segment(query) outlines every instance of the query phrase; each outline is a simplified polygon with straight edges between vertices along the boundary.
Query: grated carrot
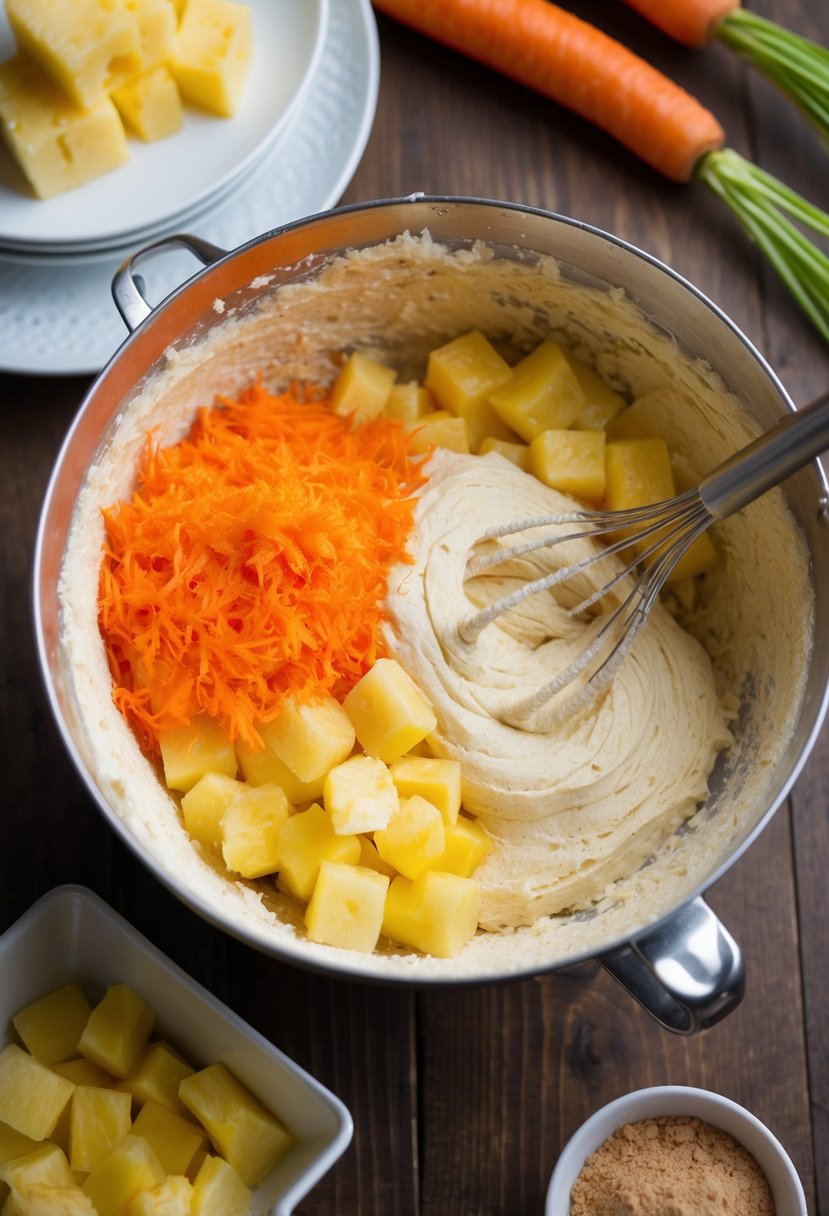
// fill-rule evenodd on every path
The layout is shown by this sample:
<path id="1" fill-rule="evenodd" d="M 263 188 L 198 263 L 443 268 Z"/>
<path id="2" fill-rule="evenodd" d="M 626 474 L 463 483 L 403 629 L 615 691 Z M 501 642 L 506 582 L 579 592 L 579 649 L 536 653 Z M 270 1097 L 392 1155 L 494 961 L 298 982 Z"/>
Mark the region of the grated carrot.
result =
<path id="1" fill-rule="evenodd" d="M 255 384 L 234 400 L 220 398 L 216 406 L 199 410 L 190 435 L 163 450 L 148 436 L 133 497 L 104 510 L 105 542 L 99 585 L 99 624 L 115 686 L 113 699 L 149 755 L 157 752 L 160 731 L 185 724 L 202 711 L 219 721 L 230 738 L 262 745 L 256 724 L 275 718 L 286 695 L 312 700 L 326 693 L 341 698 L 384 652 L 381 629 L 389 568 L 409 559 L 405 545 L 413 525 L 414 493 L 425 481 L 401 423 L 381 418 L 352 430 L 350 420 L 335 416 L 317 391 L 295 387 L 277 397 Z"/>

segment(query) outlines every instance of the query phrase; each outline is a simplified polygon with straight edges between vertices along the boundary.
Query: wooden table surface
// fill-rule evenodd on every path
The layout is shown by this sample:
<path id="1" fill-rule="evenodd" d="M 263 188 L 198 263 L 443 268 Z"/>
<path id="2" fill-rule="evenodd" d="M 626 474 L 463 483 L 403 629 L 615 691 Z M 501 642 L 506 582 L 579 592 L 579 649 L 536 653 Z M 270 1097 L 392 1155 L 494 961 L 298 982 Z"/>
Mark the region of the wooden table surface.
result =
<path id="1" fill-rule="evenodd" d="M 366 1216 L 538 1216 L 559 1150 L 576 1127 L 604 1102 L 637 1087 L 672 1082 L 713 1088 L 752 1109 L 789 1149 L 803 1181 L 811 1212 L 829 1214 L 829 918 L 827 911 L 829 734 L 825 729 L 790 799 L 739 863 L 709 893 L 710 902 L 745 950 L 748 977 L 745 1001 L 727 1020 L 696 1038 L 678 1038 L 657 1027 L 595 963 L 506 985 L 420 992 L 314 977 L 263 957 L 203 923 L 157 883 L 105 825 L 64 753 L 42 691 L 31 627 L 30 569 L 37 516 L 50 468 L 88 380 L 2 375 L 0 381 L 4 438 L 0 450 L 0 542 L 3 658 L 0 688 L 5 793 L 0 931 L 12 923 L 39 895 L 68 880 L 92 887 L 173 958 L 343 1099 L 355 1117 L 353 1144 L 298 1209 L 306 1216 L 333 1212 Z M 674 266 L 727 312 L 776 368 L 797 404 L 827 388 L 828 354 L 721 204 L 701 187 L 667 184 L 602 135 L 554 105 L 380 17 L 381 92 L 373 133 L 344 200 L 356 201 L 420 191 L 506 198 L 569 214 L 617 234 Z M 826 151 L 805 123 L 769 87 L 719 46 L 698 53 L 670 44 L 616 0 L 573 0 L 568 4 L 662 67 L 717 112 L 730 144 L 829 209 Z M 754 9 L 829 44 L 829 8 L 806 0 L 755 0 Z"/>

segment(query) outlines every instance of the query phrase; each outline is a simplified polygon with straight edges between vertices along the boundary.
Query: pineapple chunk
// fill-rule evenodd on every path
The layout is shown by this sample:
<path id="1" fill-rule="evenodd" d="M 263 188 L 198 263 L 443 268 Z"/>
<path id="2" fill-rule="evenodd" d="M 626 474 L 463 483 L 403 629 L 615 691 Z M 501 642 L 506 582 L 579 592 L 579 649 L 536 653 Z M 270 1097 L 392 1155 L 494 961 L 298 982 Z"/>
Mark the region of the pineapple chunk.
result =
<path id="1" fill-rule="evenodd" d="M 440 811 L 423 797 L 416 795 L 401 801 L 399 809 L 387 828 L 374 832 L 374 841 L 380 857 L 405 877 L 413 879 L 438 861 L 446 848 L 446 837 L 443 819 Z"/>
<path id="2" fill-rule="evenodd" d="M 125 1216 L 191 1216 L 193 1197 L 193 1187 L 188 1178 L 174 1175 L 168 1177 L 161 1183 L 149 1190 L 144 1191 L 133 1198 L 127 1206 Z"/>
<path id="3" fill-rule="evenodd" d="M 314 804 L 305 811 L 290 817 L 281 829 L 278 844 L 280 858 L 279 887 L 303 901 L 307 901 L 312 894 L 319 872 L 320 865 L 323 860 L 336 861 L 345 864 L 357 864 L 360 856 L 360 844 L 356 835 L 336 835 L 329 816 L 321 806 Z"/>
<path id="4" fill-rule="evenodd" d="M 388 768 L 381 760 L 365 755 L 357 755 L 334 767 L 326 777 L 324 789 L 324 807 L 329 815 L 334 832 L 340 835 L 373 831 L 387 826 L 399 805 L 398 793 Z"/>
<path id="5" fill-rule="evenodd" d="M 382 926 L 385 899 L 390 879 L 372 868 L 322 861 L 317 882 L 304 916 L 309 938 L 314 941 L 343 948 L 370 953 L 376 946 Z"/>
<path id="6" fill-rule="evenodd" d="M 445 825 L 456 823 L 461 804 L 461 767 L 459 762 L 454 760 L 404 755 L 394 761 L 390 767 L 390 772 L 400 798 L 408 798 L 418 794 L 440 810 Z"/>
<path id="7" fill-rule="evenodd" d="M 65 1061 L 77 1055 L 77 1045 L 91 1010 L 91 1005 L 79 987 L 73 983 L 68 983 L 33 1002 L 17 1013 L 11 1021 L 27 1050 L 43 1064 L 51 1065 Z"/>
<path id="8" fill-rule="evenodd" d="M 141 48 L 136 20 L 123 0 L 73 0 L 69 5 L 52 0 L 6 0 L 7 15 L 20 50 L 26 52 L 55 83 L 79 105 L 86 108 L 94 106 L 109 92 L 141 69 Z"/>
<path id="9" fill-rule="evenodd" d="M 420 418 L 435 410 L 434 397 L 426 387 L 413 381 L 405 384 L 395 384 L 392 388 L 384 407 L 384 412 L 386 416 L 397 419 L 405 423 L 414 423 Z"/>
<path id="10" fill-rule="evenodd" d="M 143 73 L 169 60 L 174 54 L 178 22 L 175 10 L 169 0 L 126 0 L 126 6 L 136 23 L 139 44 L 140 64 L 139 72 Z"/>
<path id="11" fill-rule="evenodd" d="M 257 748 L 240 739 L 236 742 L 236 750 L 239 766 L 246 781 L 252 786 L 273 784 L 281 788 L 292 806 L 313 802 L 322 796 L 324 781 L 324 774 L 309 782 L 302 782 L 292 771 L 270 748 L 269 742 L 272 723 L 258 723 L 257 729 L 265 744 Z"/>
<path id="12" fill-rule="evenodd" d="M 237 109 L 248 72 L 252 51 L 252 22 L 250 8 L 233 0 L 200 0 L 187 4 L 180 21 L 175 51 L 171 66 L 182 95 L 186 100 L 224 117 L 231 117 Z"/>
<path id="13" fill-rule="evenodd" d="M 466 878 L 470 877 L 490 852 L 492 847 L 491 838 L 482 823 L 464 816 L 459 816 L 455 823 L 445 826 L 446 844 L 444 852 L 435 865 L 434 869 Z"/>
<path id="14" fill-rule="evenodd" d="M 171 789 L 185 792 L 191 789 L 202 776 L 209 772 L 221 773 L 229 777 L 236 777 L 237 763 L 233 745 L 226 737 L 219 724 L 206 714 L 199 714 L 186 726 L 172 728 L 161 733 L 159 741 L 166 785 Z"/>
<path id="15" fill-rule="evenodd" d="M 3 1207 L 2 1212 L 3 1216 L 96 1216 L 95 1210 L 90 1200 L 76 1184 L 64 1187 L 55 1187 L 40 1183 L 23 1186 L 12 1192 Z"/>
<path id="16" fill-rule="evenodd" d="M 466 421 L 461 417 L 456 416 L 445 410 L 436 410 L 426 415 L 410 426 L 409 450 L 414 455 L 426 454 L 436 447 L 465 454 L 470 453 L 470 440 Z"/>
<path id="17" fill-rule="evenodd" d="M 395 877 L 397 872 L 381 858 L 372 840 L 364 835 L 359 835 L 360 857 L 358 863 L 361 867 L 371 869 L 390 878 Z"/>
<path id="18" fill-rule="evenodd" d="M 335 380 L 330 396 L 331 406 L 334 413 L 341 416 L 352 415 L 355 424 L 359 425 L 376 418 L 383 413 L 396 379 L 396 371 L 356 350 L 351 354 Z"/>
<path id="19" fill-rule="evenodd" d="M 291 814 L 291 808 L 284 792 L 278 785 L 247 786 L 232 800 L 221 821 L 222 853 L 227 868 L 247 878 L 255 878 L 275 872 L 278 868 L 278 839 L 280 830 Z"/>
<path id="20" fill-rule="evenodd" d="M 89 1175 L 83 1184 L 82 1189 L 92 1202 L 98 1216 L 123 1216 L 125 1208 L 135 1196 L 163 1182 L 164 1172 L 157 1156 L 147 1140 L 129 1132 L 120 1142 Z"/>
<path id="21" fill-rule="evenodd" d="M 123 126 L 112 101 L 107 97 L 100 98 L 87 110 L 66 96 L 37 66 L 22 55 L 17 55 L 0 65 L 0 134 L 37 196 L 44 199 L 78 186 L 124 163 L 129 155 Z"/>
<path id="22" fill-rule="evenodd" d="M 473 330 L 446 343 L 429 353 L 425 386 L 431 391 L 439 406 L 466 421 L 471 450 L 477 452 L 481 442 L 488 436 L 510 441 L 515 439 L 515 435 L 489 403 L 489 397 L 511 374 L 509 366 L 479 330 Z"/>
<path id="23" fill-rule="evenodd" d="M 60 1115 L 70 1099 L 75 1087 L 72 1082 L 54 1073 L 12 1042 L 0 1052 L 0 1120 L 11 1128 L 36 1141 L 43 1140 L 52 1133 Z"/>
<path id="24" fill-rule="evenodd" d="M 208 849 L 220 849 L 222 841 L 222 822 L 229 808 L 248 787 L 244 783 L 222 773 L 207 772 L 182 796 L 181 805 L 184 827 L 190 837 Z"/>
<path id="25" fill-rule="evenodd" d="M 502 441 L 489 436 L 480 444 L 479 454 L 483 455 L 494 451 L 524 471 L 529 471 L 529 449 L 526 444 Z"/>
<path id="26" fill-rule="evenodd" d="M 0 1165 L 0 1180 L 15 1190 L 27 1185 L 40 1184 L 58 1187 L 71 1187 L 76 1183 L 65 1155 L 59 1147 L 46 1142 L 24 1156 L 12 1159 Z"/>
<path id="27" fill-rule="evenodd" d="M 324 778 L 331 768 L 340 763 L 350 755 L 355 743 L 355 732 L 347 715 L 337 700 L 329 696 L 315 702 L 305 703 L 290 699 L 284 700 L 278 718 L 268 724 L 264 738 L 267 746 L 294 774 L 301 783 L 312 783 Z"/>
<path id="28" fill-rule="evenodd" d="M 70 1166 L 73 1171 L 88 1172 L 95 1168 L 122 1139 L 130 1129 L 132 1099 L 129 1093 L 99 1087 L 77 1086 L 72 1098 L 70 1121 Z"/>
<path id="29" fill-rule="evenodd" d="M 206 1130 L 214 1145 L 247 1186 L 253 1186 L 279 1162 L 292 1145 L 294 1139 L 287 1130 L 255 1097 L 223 1063 L 215 1063 L 185 1079 L 180 1086 L 179 1095 L 184 1104 L 195 1116 Z"/>
<path id="30" fill-rule="evenodd" d="M 390 764 L 431 733 L 437 725 L 435 715 L 414 682 L 394 659 L 382 658 L 377 660 L 346 696 L 343 706 L 355 729 L 358 740 L 365 752 Z"/>
<path id="31" fill-rule="evenodd" d="M 40 1142 L 18 1131 L 5 1123 L 0 1123 L 0 1165 L 16 1157 L 24 1156 L 38 1147 Z"/>
<path id="32" fill-rule="evenodd" d="M 167 68 L 161 63 L 131 80 L 112 92 L 112 99 L 126 127 L 146 142 L 152 142 L 169 136 L 182 129 L 184 122 L 184 113 L 180 95 L 174 79 Z"/>
<path id="33" fill-rule="evenodd" d="M 113 1076 L 88 1059 L 78 1058 L 52 1065 L 52 1071 L 70 1080 L 77 1086 L 89 1086 L 107 1089 L 118 1088 L 116 1080 Z"/>
<path id="34" fill-rule="evenodd" d="M 530 442 L 543 432 L 553 429 L 564 430 L 572 424 L 584 402 L 584 393 L 561 348 L 553 341 L 545 341 L 516 365 L 511 372 L 510 378 L 489 396 L 490 405 L 508 426 L 524 440 Z"/>
<path id="35" fill-rule="evenodd" d="M 202 1165 L 194 1181 L 191 1211 L 191 1216 L 250 1216 L 251 1193 L 232 1166 L 220 1157 L 208 1156 Z"/>
<path id="36" fill-rule="evenodd" d="M 578 430 L 605 430 L 610 422 L 626 407 L 625 399 L 608 385 L 594 370 L 565 352 L 565 357 L 581 388 L 584 395 L 584 401 L 573 424 Z"/>
<path id="37" fill-rule="evenodd" d="M 197 1151 L 207 1147 L 207 1136 L 202 1128 L 163 1105 L 151 1101 L 144 1104 L 133 1125 L 133 1133 L 146 1139 L 154 1150 L 166 1174 L 171 1175 L 185 1175 Z"/>
<path id="38" fill-rule="evenodd" d="M 530 472 L 545 484 L 563 493 L 572 495 L 591 503 L 598 503 L 605 493 L 605 435 L 603 431 L 548 430 L 534 438 L 529 447 L 529 460 Z"/>
<path id="39" fill-rule="evenodd" d="M 412 881 L 402 876 L 393 880 L 387 894 L 382 933 L 396 941 L 436 957 L 450 958 L 457 954 L 476 932 L 479 912 L 480 888 L 476 880 L 429 869 Z"/>
<path id="40" fill-rule="evenodd" d="M 195 1070 L 168 1044 L 162 1040 L 150 1044 L 133 1072 L 125 1079 L 118 1086 L 130 1093 L 135 1101 L 142 1105 L 147 1102 L 158 1103 L 179 1114 L 185 1114 L 185 1109 L 178 1096 L 178 1088 L 181 1081 Z"/>
<path id="41" fill-rule="evenodd" d="M 128 984 L 111 985 L 103 998 L 93 1010 L 78 1045 L 80 1053 L 121 1080 L 129 1075 L 143 1050 L 155 1024 L 156 1013 Z"/>
<path id="42" fill-rule="evenodd" d="M 638 398 L 625 409 L 617 414 L 607 425 L 608 438 L 623 440 L 651 438 L 663 438 L 663 420 L 665 412 L 666 389 L 655 389 Z"/>

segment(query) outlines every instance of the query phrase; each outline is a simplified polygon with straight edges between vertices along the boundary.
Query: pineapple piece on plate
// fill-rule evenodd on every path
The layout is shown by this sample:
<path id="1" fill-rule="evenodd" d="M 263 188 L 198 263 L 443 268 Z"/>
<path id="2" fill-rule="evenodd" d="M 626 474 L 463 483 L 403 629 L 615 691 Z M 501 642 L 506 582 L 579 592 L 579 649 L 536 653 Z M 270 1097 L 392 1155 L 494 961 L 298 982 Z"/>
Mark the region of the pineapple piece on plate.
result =
<path id="1" fill-rule="evenodd" d="M 330 695 L 316 701 L 301 702 L 291 698 L 286 698 L 276 719 L 268 723 L 263 738 L 268 749 L 289 767 L 301 783 L 314 783 L 324 778 L 330 770 L 349 756 L 355 744 L 354 728 L 339 702 Z"/>
<path id="2" fill-rule="evenodd" d="M 190 837 L 208 849 L 219 849 L 222 843 L 222 821 L 229 808 L 248 787 L 245 783 L 219 772 L 207 772 L 182 796 L 181 805 L 184 827 Z"/>
<path id="3" fill-rule="evenodd" d="M 252 20 L 250 8 L 233 0 L 189 0 L 180 20 L 171 69 L 184 99 L 224 117 L 231 117 L 239 105 L 252 55 Z"/>
<path id="4" fill-rule="evenodd" d="M 22 1186 L 11 1192 L 2 1209 L 3 1216 L 96 1216 L 95 1210 L 90 1200 L 76 1184 L 64 1187 L 55 1187 L 40 1183 Z"/>
<path id="5" fill-rule="evenodd" d="M 127 1077 L 134 1067 L 149 1038 L 155 1024 L 156 1013 L 129 985 L 121 983 L 109 986 L 105 995 L 92 1011 L 78 1045 L 80 1053 L 119 1079 Z"/>
<path id="6" fill-rule="evenodd" d="M 335 833 L 329 814 L 320 806 L 315 804 L 306 810 L 290 817 L 280 831 L 278 842 L 280 862 L 278 886 L 302 901 L 310 899 L 323 859 L 347 864 L 358 864 L 360 856 L 360 843 L 356 834 L 340 835 Z"/>
<path id="7" fill-rule="evenodd" d="M 347 695 L 342 704 L 355 729 L 358 741 L 366 753 L 390 764 L 434 731 L 436 724 L 435 715 L 413 680 L 394 659 L 380 657 Z"/>
<path id="8" fill-rule="evenodd" d="M 326 777 L 324 789 L 324 805 L 334 831 L 338 835 L 369 832 L 385 828 L 399 808 L 398 793 L 388 767 L 381 760 L 365 755 L 357 755 L 332 768 Z"/>
<path id="9" fill-rule="evenodd" d="M 184 122 L 184 112 L 180 94 L 174 79 L 165 65 L 159 64 L 140 75 L 131 79 L 112 93 L 112 99 L 127 128 L 147 143 L 168 137 L 182 129 Z"/>
<path id="10" fill-rule="evenodd" d="M 151 1101 L 162 1105 L 179 1114 L 185 1114 L 185 1109 L 178 1096 L 179 1083 L 194 1071 L 193 1067 L 185 1060 L 165 1041 L 161 1040 L 149 1044 L 136 1067 L 118 1086 L 130 1093 L 139 1106 Z"/>
<path id="11" fill-rule="evenodd" d="M 314 941 L 343 948 L 369 953 L 374 950 L 381 931 L 385 899 L 390 879 L 373 868 L 322 861 L 318 878 L 305 913 L 305 921 L 309 938 Z"/>
<path id="12" fill-rule="evenodd" d="M 259 786 L 246 786 L 231 801 L 221 820 L 220 826 L 223 858 L 228 869 L 246 878 L 257 878 L 277 871 L 279 861 L 279 832 L 292 812 L 285 793 L 277 784 Z"/>
<path id="13" fill-rule="evenodd" d="M 134 1134 L 145 1138 L 154 1150 L 166 1174 L 171 1175 L 185 1175 L 199 1149 L 207 1148 L 207 1136 L 204 1130 L 188 1119 L 155 1102 L 147 1102 L 141 1109 L 133 1125 Z"/>
<path id="14" fill-rule="evenodd" d="M 77 1086 L 72 1098 L 69 1130 L 70 1166 L 73 1171 L 88 1172 L 95 1168 L 122 1139 L 130 1129 L 132 1100 L 130 1093 L 98 1087 Z"/>
<path id="15" fill-rule="evenodd" d="M 154 67 L 167 61 L 172 57 L 175 49 L 178 24 L 177 15 L 171 0 L 125 0 L 127 9 L 132 14 L 136 24 L 139 44 L 140 64 L 139 72 L 143 73 Z"/>
<path id="16" fill-rule="evenodd" d="M 7 15 L 18 45 L 61 89 L 79 105 L 86 108 L 94 106 L 107 94 L 141 69 L 141 51 L 137 21 L 124 0 L 71 0 L 70 4 L 56 0 L 6 0 Z"/>
<path id="17" fill-rule="evenodd" d="M 474 935 L 477 929 L 480 901 L 480 887 L 476 880 L 428 869 L 412 881 L 402 876 L 392 880 L 387 894 L 382 933 L 392 939 L 430 955 L 443 958 L 453 957 Z"/>
<path id="18" fill-rule="evenodd" d="M 52 1133 L 75 1088 L 72 1082 L 54 1073 L 12 1042 L 0 1052 L 0 1120 L 15 1130 L 37 1141 L 43 1140 Z"/>
<path id="19" fill-rule="evenodd" d="M 603 431 L 565 430 L 546 430 L 530 442 L 529 471 L 543 483 L 563 493 L 568 494 L 592 504 L 599 503 L 605 492 L 605 455 L 606 437 Z"/>
<path id="20" fill-rule="evenodd" d="M 360 352 L 355 351 L 348 358 L 333 384 L 330 396 L 331 407 L 334 413 L 341 416 L 353 415 L 354 421 L 358 425 L 378 417 L 383 413 L 396 379 L 396 371 Z"/>
<path id="21" fill-rule="evenodd" d="M 50 1065 L 66 1061 L 77 1055 L 77 1045 L 93 1006 L 75 983 L 67 983 L 21 1009 L 12 1019 L 14 1027 L 28 1051 L 43 1064 Z"/>
<path id="22" fill-rule="evenodd" d="M 83 1184 L 82 1189 L 92 1202 L 98 1216 L 124 1216 L 125 1209 L 132 1199 L 143 1191 L 149 1190 L 164 1181 L 164 1171 L 152 1147 L 144 1138 L 128 1133 L 121 1141 L 87 1177 Z"/>
<path id="23" fill-rule="evenodd" d="M 27 1185 L 38 1184 L 59 1187 L 71 1187 L 76 1183 L 66 1157 L 62 1150 L 56 1145 L 46 1142 L 24 1156 L 5 1162 L 0 1168 L 0 1181 L 5 1183 L 14 1190 Z"/>
<path id="24" fill-rule="evenodd" d="M 446 840 L 445 851 L 433 867 L 437 870 L 463 877 L 470 877 L 490 852 L 492 847 L 491 839 L 483 824 L 479 821 L 460 815 L 454 824 L 445 826 Z"/>
<path id="25" fill-rule="evenodd" d="M 190 1216 L 249 1216 L 250 1211 L 251 1195 L 248 1188 L 231 1165 L 220 1157 L 209 1155 L 202 1164 L 194 1181 Z"/>
<path id="26" fill-rule="evenodd" d="M 150 1189 L 140 1193 L 131 1200 L 126 1209 L 125 1216 L 191 1216 L 193 1200 L 193 1187 L 188 1178 L 171 1174 L 162 1182 Z"/>
<path id="27" fill-rule="evenodd" d="M 516 439 L 515 433 L 503 420 L 489 402 L 490 395 L 510 377 L 511 368 L 480 331 L 472 330 L 430 351 L 424 384 L 432 393 L 439 407 L 465 420 L 471 451 L 477 452 L 482 441 L 488 436 L 509 441 Z"/>
<path id="28" fill-rule="evenodd" d="M 89 1086 L 107 1089 L 120 1088 L 119 1084 L 113 1076 L 86 1058 L 81 1057 L 59 1063 L 52 1066 L 52 1071 L 66 1078 L 78 1086 Z"/>
<path id="29" fill-rule="evenodd" d="M 179 1095 L 185 1105 L 204 1127 L 218 1151 L 235 1170 L 246 1186 L 253 1186 L 280 1161 L 293 1143 L 293 1138 L 283 1124 L 258 1101 L 225 1064 L 217 1062 L 187 1078 L 180 1084 Z"/>
<path id="30" fill-rule="evenodd" d="M 584 393 L 561 348 L 553 341 L 544 341 L 512 369 L 509 379 L 489 395 L 489 403 L 498 415 L 516 434 L 529 443 L 543 432 L 552 429 L 566 429 L 574 422 L 584 402 Z"/>
<path id="31" fill-rule="evenodd" d="M 374 842 L 380 856 L 399 873 L 410 879 L 416 878 L 420 873 L 436 864 L 446 848 L 446 837 L 443 818 L 439 809 L 418 794 L 401 800 L 399 809 L 387 828 L 374 832 Z"/>
<path id="32" fill-rule="evenodd" d="M 38 1147 L 40 1142 L 18 1131 L 7 1124 L 0 1122 L 0 1164 L 17 1157 L 24 1156 Z"/>
<path id="33" fill-rule="evenodd" d="M 408 798 L 416 794 L 423 797 L 440 811 L 446 825 L 456 823 L 461 805 L 461 766 L 458 760 L 415 756 L 406 754 L 394 761 L 389 768 L 400 798 Z"/>

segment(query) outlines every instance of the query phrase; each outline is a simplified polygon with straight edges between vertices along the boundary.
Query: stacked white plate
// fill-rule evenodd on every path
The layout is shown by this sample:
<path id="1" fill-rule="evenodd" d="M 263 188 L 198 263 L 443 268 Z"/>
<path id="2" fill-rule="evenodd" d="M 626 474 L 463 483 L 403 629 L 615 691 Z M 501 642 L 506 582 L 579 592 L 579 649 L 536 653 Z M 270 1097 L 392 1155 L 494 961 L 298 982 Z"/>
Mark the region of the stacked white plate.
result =
<path id="1" fill-rule="evenodd" d="M 152 145 L 130 140 L 131 159 L 125 165 L 73 191 L 45 200 L 35 200 L 9 156 L 0 148 L 0 370 L 46 374 L 98 372 L 127 335 L 109 294 L 113 273 L 126 258 L 147 243 L 171 232 L 190 232 L 229 249 L 282 224 L 333 206 L 344 191 L 365 148 L 375 112 L 379 72 L 377 35 L 369 0 L 247 0 L 254 12 L 254 57 L 241 106 L 232 120 L 186 110 L 184 130 Z M 160 300 L 198 268 L 185 255 L 173 254 L 142 270 L 150 298 Z M 4 17 L 0 16 L 0 61 L 13 51 L 13 41 Z"/>

